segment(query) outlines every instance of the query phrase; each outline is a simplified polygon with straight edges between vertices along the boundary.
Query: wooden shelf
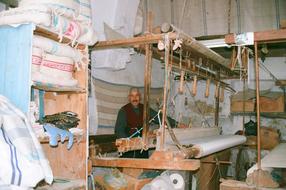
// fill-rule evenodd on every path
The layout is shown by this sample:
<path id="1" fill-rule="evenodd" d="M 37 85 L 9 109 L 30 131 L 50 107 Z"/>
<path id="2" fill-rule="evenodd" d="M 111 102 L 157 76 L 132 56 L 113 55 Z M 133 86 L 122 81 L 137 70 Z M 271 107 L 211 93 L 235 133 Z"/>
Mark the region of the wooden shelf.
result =
<path id="1" fill-rule="evenodd" d="M 51 31 L 45 28 L 44 28 L 37 26 L 34 32 L 34 34 L 52 39 L 56 41 L 59 41 L 59 35 L 54 32 Z M 63 37 L 63 39 L 61 43 L 67 44 L 71 44 L 71 42 L 72 40 L 66 37 Z M 77 49 L 84 50 L 86 46 L 83 44 L 78 44 L 77 47 Z"/>
<path id="2" fill-rule="evenodd" d="M 54 178 L 54 181 L 52 185 L 46 185 L 39 187 L 36 188 L 36 190 L 85 190 L 86 188 L 86 184 L 85 180 L 78 179 L 74 179 L 58 178 Z"/>
<path id="3" fill-rule="evenodd" d="M 36 89 L 43 90 L 49 92 L 66 92 L 81 93 L 85 93 L 86 91 L 85 89 L 77 86 L 75 87 L 63 86 L 46 83 L 34 82 L 33 83 L 32 87 Z"/>
<path id="4" fill-rule="evenodd" d="M 286 112 L 262 112 L 259 114 L 263 117 L 271 118 L 275 118 L 286 119 Z M 256 112 L 231 112 L 231 115 L 236 116 L 240 116 L 238 115 L 244 116 L 242 115 L 249 116 L 256 116 Z"/>

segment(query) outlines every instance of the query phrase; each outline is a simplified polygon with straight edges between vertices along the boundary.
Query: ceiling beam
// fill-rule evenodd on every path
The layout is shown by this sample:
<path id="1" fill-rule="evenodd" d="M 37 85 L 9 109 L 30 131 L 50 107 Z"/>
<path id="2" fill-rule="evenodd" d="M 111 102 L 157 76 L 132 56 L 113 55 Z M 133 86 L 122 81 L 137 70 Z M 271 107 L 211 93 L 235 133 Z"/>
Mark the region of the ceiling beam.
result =
<path id="1" fill-rule="evenodd" d="M 285 41 L 286 39 L 286 29 L 282 29 L 278 30 L 273 30 L 258 32 L 254 32 L 254 41 L 259 42 L 274 42 L 279 41 L 277 42 Z M 231 33 L 233 34 L 229 34 L 225 35 L 225 42 L 228 44 L 235 44 L 235 34 Z"/>

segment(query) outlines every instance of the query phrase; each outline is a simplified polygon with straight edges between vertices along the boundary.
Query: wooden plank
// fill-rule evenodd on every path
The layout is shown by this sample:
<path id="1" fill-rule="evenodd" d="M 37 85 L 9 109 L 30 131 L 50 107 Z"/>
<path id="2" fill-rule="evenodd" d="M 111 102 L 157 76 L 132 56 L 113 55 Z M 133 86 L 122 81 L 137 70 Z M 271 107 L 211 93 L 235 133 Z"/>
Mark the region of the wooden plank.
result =
<path id="1" fill-rule="evenodd" d="M 146 44 L 145 47 L 145 60 L 144 79 L 144 94 L 143 113 L 143 130 L 142 134 L 144 150 L 145 149 L 147 148 L 148 140 L 149 122 L 150 108 L 150 103 L 149 99 L 150 95 L 151 81 L 152 61 L 152 48 L 151 44 Z M 147 32 L 152 32 L 152 28 L 153 18 L 154 16 L 152 12 L 149 12 L 148 14 L 147 25 Z"/>
<path id="2" fill-rule="evenodd" d="M 86 91 L 85 89 L 78 86 L 73 87 L 57 85 L 45 83 L 37 82 L 33 82 L 33 88 L 46 91 L 47 92 L 64 92 L 81 93 L 85 93 Z"/>
<path id="3" fill-rule="evenodd" d="M 138 159 L 118 158 L 108 158 L 102 159 L 104 158 L 100 159 L 91 159 L 92 161 L 92 165 L 96 167 L 100 166 L 103 167 L 116 167 L 137 168 L 151 169 L 174 170 L 187 170 L 194 171 L 200 168 L 200 161 L 198 160 L 193 159 L 177 160 L 164 160 L 144 159 Z"/>
<path id="4" fill-rule="evenodd" d="M 282 29 L 278 30 L 273 30 L 258 32 L 254 32 L 254 41 L 259 42 L 279 41 L 285 41 L 286 39 L 286 29 Z M 228 44 L 234 44 L 235 42 L 235 34 L 227 34 L 225 37 L 225 42 Z"/>
<path id="5" fill-rule="evenodd" d="M 142 36 L 131 38 L 117 40 L 101 41 L 100 41 L 93 46 L 92 49 L 92 50 L 99 49 L 111 48 L 122 47 L 128 47 L 141 44 L 147 44 L 158 43 L 158 41 L 163 39 L 165 34 L 147 34 Z M 169 36 L 170 39 L 174 39 L 176 38 L 176 34 L 174 33 L 170 33 Z"/>
<path id="6" fill-rule="evenodd" d="M 49 31 L 46 29 L 42 28 L 38 26 L 37 25 L 35 32 L 34 30 L 34 34 L 45 37 L 51 39 L 53 39 L 55 41 L 59 41 L 59 35 L 51 31 Z M 63 37 L 62 43 L 69 44 L 71 44 L 72 40 L 66 37 Z M 86 45 L 82 44 L 78 44 L 76 48 L 82 50 L 84 50 L 86 47 Z"/>

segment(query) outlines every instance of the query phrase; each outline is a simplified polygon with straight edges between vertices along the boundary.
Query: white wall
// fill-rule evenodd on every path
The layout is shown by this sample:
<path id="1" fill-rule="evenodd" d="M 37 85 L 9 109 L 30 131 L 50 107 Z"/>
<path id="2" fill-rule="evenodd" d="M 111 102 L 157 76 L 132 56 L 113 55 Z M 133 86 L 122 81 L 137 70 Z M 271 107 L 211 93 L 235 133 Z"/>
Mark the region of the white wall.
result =
<path id="1" fill-rule="evenodd" d="M 277 29 L 277 16 L 277 12 L 281 20 L 286 18 L 286 0 L 279 0 L 279 11 L 276 11 L 276 7 L 275 0 L 231 0 L 233 1 L 225 0 L 187 0 L 184 18 L 183 25 L 179 26 L 179 20 L 181 19 L 183 10 L 182 8 L 185 0 L 173 0 L 174 8 L 174 24 L 179 27 L 184 31 L 192 36 L 221 35 L 228 33 L 228 28 L 230 28 L 230 32 L 238 33 L 243 32 L 268 30 L 273 29 Z M 148 10 L 155 12 L 155 26 L 160 25 L 164 22 L 171 22 L 171 0 L 148 0 Z"/>

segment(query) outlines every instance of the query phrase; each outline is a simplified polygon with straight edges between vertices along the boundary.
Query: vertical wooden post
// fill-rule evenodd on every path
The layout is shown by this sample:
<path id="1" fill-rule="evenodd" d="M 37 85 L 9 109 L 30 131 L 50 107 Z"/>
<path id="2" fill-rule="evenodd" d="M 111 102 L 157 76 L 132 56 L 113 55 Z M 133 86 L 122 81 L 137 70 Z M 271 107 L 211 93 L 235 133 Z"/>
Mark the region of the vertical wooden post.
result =
<path id="1" fill-rule="evenodd" d="M 257 120 L 257 163 L 258 169 L 261 169 L 261 150 L 260 133 L 260 95 L 259 78 L 259 69 L 258 52 L 258 45 L 256 40 L 255 42 L 255 64 L 256 82 L 256 96 Z"/>
<path id="2" fill-rule="evenodd" d="M 146 146 L 148 142 L 148 138 L 149 122 L 149 102 L 150 92 L 151 80 L 152 60 L 152 48 L 151 44 L 146 44 L 145 47 L 145 61 L 144 88 L 144 98 L 143 117 L 143 133 L 142 137 L 143 137 L 144 148 L 148 148 Z M 153 16 L 152 12 L 148 12 L 147 25 L 147 31 L 151 33 L 152 32 L 152 28 Z"/>
<path id="3" fill-rule="evenodd" d="M 215 92 L 215 123 L 214 123 L 216 127 L 218 127 L 219 121 L 219 110 L 220 94 L 220 84 L 221 83 L 217 82 Z M 220 80 L 220 72 L 218 71 L 217 75 L 217 79 Z"/>
<path id="4" fill-rule="evenodd" d="M 167 108 L 166 108 L 169 84 L 169 77 L 171 68 L 170 63 L 170 42 L 167 40 L 164 41 L 168 44 L 165 44 L 165 69 L 164 86 L 163 102 L 162 115 L 162 126 L 160 132 L 160 141 L 159 148 L 156 146 L 158 149 L 159 150 L 163 151 L 164 149 L 165 140 L 165 136 L 166 116 L 166 112 Z"/>

